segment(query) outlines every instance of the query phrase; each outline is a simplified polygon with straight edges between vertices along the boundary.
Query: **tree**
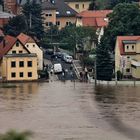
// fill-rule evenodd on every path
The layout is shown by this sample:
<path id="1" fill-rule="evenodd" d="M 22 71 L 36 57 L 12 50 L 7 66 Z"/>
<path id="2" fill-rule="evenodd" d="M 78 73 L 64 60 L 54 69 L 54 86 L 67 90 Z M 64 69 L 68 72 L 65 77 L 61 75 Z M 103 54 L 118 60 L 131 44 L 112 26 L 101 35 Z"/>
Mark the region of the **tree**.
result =
<path id="1" fill-rule="evenodd" d="M 60 31 L 61 41 L 61 43 L 66 43 L 65 47 L 69 49 L 69 50 L 73 50 L 77 43 L 77 46 L 79 46 L 79 48 L 83 50 L 85 48 L 83 48 L 86 41 L 87 40 L 89 40 L 90 43 L 92 43 L 93 39 L 97 38 L 96 33 L 94 29 L 95 28 L 89 27 L 77 27 L 74 25 L 70 25 L 72 26 L 67 26 Z"/>
<path id="2" fill-rule="evenodd" d="M 22 132 L 16 132 L 15 130 L 11 130 L 9 131 L 4 134 L 0 134 L 0 140 L 28 140 L 28 137 L 32 135 L 32 133 L 28 131 Z"/>
<path id="3" fill-rule="evenodd" d="M 5 34 L 10 34 L 8 35 L 16 36 L 20 33 L 22 32 L 26 33 L 27 31 L 27 24 L 24 16 L 23 15 L 19 15 L 17 16 L 16 16 L 12 18 L 9 20 L 8 25 L 7 23 L 4 27 L 4 30 Z"/>
<path id="4" fill-rule="evenodd" d="M 95 10 L 99 9 L 99 5 L 98 7 L 96 0 L 92 0 L 90 4 L 88 9 L 91 10 Z"/>
<path id="5" fill-rule="evenodd" d="M 110 81 L 112 78 L 113 70 L 113 66 L 111 58 L 109 51 L 108 46 L 107 44 L 102 45 L 104 44 L 100 45 L 99 45 L 96 50 L 96 68 L 97 80 L 101 80 Z"/>
<path id="6" fill-rule="evenodd" d="M 24 4 L 23 9 L 23 11 L 22 11 L 26 18 L 27 23 L 29 31 L 28 34 L 33 35 L 31 36 L 35 36 L 39 39 L 42 39 L 43 35 L 44 37 L 44 32 L 42 19 L 41 12 L 42 14 L 41 4 L 35 2 L 37 1 L 34 0 L 30 2 L 30 0 L 26 0 L 28 1 Z"/>
<path id="7" fill-rule="evenodd" d="M 136 4 L 121 3 L 116 6 L 113 11 L 109 16 L 109 24 L 107 28 L 105 30 L 104 34 L 102 38 L 102 42 L 104 42 L 104 44 L 108 44 L 110 51 L 114 51 L 114 50 L 115 45 L 116 37 L 120 35 L 140 35 L 140 11 L 139 6 L 135 5 Z"/>

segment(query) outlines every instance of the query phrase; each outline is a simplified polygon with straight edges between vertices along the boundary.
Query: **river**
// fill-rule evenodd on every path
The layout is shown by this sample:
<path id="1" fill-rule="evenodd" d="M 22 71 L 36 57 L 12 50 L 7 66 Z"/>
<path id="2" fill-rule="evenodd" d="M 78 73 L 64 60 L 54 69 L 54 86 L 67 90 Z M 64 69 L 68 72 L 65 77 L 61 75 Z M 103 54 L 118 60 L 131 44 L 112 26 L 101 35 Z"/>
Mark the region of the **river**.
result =
<path id="1" fill-rule="evenodd" d="M 118 86 L 116 87 L 112 85 L 100 85 L 95 88 L 93 84 L 89 83 L 85 83 L 66 81 L 67 82 L 53 81 L 55 82 L 43 83 L 21 83 L 13 84 L 17 87 L 9 88 L 0 88 L 0 133 L 3 133 L 10 129 L 15 129 L 19 131 L 27 130 L 31 130 L 34 134 L 32 139 L 35 140 L 101 140 L 140 140 L 140 87 L 138 86 L 135 87 L 131 86 Z"/>

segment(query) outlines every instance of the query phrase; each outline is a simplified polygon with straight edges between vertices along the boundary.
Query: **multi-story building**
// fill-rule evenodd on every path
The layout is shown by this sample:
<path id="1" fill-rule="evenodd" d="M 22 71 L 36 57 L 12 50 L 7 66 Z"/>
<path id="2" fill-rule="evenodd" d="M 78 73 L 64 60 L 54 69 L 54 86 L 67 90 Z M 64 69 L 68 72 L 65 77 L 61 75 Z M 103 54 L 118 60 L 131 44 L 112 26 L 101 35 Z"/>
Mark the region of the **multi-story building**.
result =
<path id="1" fill-rule="evenodd" d="M 38 79 L 37 68 L 37 55 L 33 53 L 30 53 L 26 48 L 21 42 L 21 41 L 14 37 L 8 35 L 4 37 L 4 38 L 0 43 L 0 77 L 4 80 L 11 81 L 28 80 L 34 80 Z"/>
<path id="2" fill-rule="evenodd" d="M 73 9 L 78 13 L 80 13 L 81 12 L 89 9 L 89 6 L 91 2 L 91 0 L 64 0 L 67 5 L 68 3 L 68 7 L 69 6 Z"/>
<path id="3" fill-rule="evenodd" d="M 54 25 L 58 26 L 59 29 L 63 29 L 62 28 L 71 24 L 75 24 L 76 22 L 76 16 L 77 12 L 70 7 L 65 3 L 64 2 L 63 0 L 49 0 L 46 2 L 42 2 L 43 12 L 43 16 L 44 26 L 46 30 L 51 26 Z"/>
<path id="4" fill-rule="evenodd" d="M 140 78 L 140 36 L 118 36 L 116 40 L 115 53 L 115 72 L 119 71 L 124 75 L 122 76 L 129 77 Z"/>
<path id="5" fill-rule="evenodd" d="M 20 33 L 17 37 L 20 41 L 26 48 L 30 53 L 35 53 L 37 56 L 37 64 L 38 70 L 43 70 L 43 52 L 39 46 L 38 45 L 33 38 L 23 33 Z"/>

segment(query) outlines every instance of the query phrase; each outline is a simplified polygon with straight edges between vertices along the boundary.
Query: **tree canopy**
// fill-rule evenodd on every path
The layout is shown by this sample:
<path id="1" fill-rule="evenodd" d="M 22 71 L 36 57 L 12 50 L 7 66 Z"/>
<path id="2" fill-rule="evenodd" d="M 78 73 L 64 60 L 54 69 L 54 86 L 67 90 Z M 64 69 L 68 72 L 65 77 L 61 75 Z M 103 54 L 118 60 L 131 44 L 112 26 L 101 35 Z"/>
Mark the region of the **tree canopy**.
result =
<path id="1" fill-rule="evenodd" d="M 112 51 L 114 51 L 115 44 L 116 38 L 117 36 L 122 35 L 140 35 L 140 10 L 138 6 L 134 4 L 125 3 L 121 3 L 116 6 L 113 11 L 109 16 L 109 24 L 107 28 L 106 28 L 103 36 L 101 42 L 101 46 L 103 42 L 107 44 L 108 44 L 109 49 Z"/>
<path id="2" fill-rule="evenodd" d="M 43 37 L 44 33 L 43 25 L 42 23 L 42 19 L 41 12 L 42 14 L 41 4 L 35 2 L 37 1 L 33 0 L 34 1 L 27 0 L 27 2 L 25 3 L 23 7 L 23 11 L 22 11 L 26 18 L 27 23 L 29 32 L 28 34 L 34 35 L 35 36 L 39 39 L 41 39 Z"/>
<path id="3" fill-rule="evenodd" d="M 27 24 L 24 16 L 23 15 L 19 15 L 17 16 L 16 16 L 12 18 L 9 20 L 8 25 L 7 23 L 4 27 L 4 30 L 5 34 L 10 34 L 8 35 L 16 36 L 20 33 L 22 32 L 26 33 L 27 31 Z"/>

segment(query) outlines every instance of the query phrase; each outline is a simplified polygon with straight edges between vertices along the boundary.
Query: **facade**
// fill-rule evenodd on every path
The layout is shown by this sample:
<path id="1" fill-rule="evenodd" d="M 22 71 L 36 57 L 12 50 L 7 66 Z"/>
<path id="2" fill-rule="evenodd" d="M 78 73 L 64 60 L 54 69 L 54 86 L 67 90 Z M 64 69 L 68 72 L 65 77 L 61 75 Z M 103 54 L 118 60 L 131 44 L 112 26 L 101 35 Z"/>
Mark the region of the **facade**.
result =
<path id="1" fill-rule="evenodd" d="M 17 38 L 7 35 L 7 37 L 6 35 L 2 41 L 1 40 L 0 47 L 0 76 L 3 80 L 10 81 L 31 80 L 35 80 L 38 79 L 37 68 L 37 58 L 36 54 L 30 53 L 25 47 Z"/>
<path id="2" fill-rule="evenodd" d="M 80 13 L 81 12 L 89 9 L 89 6 L 91 2 L 91 0 L 64 0 L 66 4 L 67 4 L 78 13 Z"/>
<path id="3" fill-rule="evenodd" d="M 87 10 L 85 11 L 84 11 L 80 13 L 77 15 L 76 26 L 88 26 L 92 27 L 96 29 L 96 33 L 98 36 L 98 42 L 100 42 L 100 40 L 104 33 L 104 26 L 105 28 L 108 24 L 108 20 L 107 15 L 111 13 L 113 11 L 111 10 L 97 10 L 89 11 L 91 10 Z"/>
<path id="4" fill-rule="evenodd" d="M 26 48 L 30 53 L 35 53 L 37 56 L 37 63 L 38 65 L 37 66 L 38 70 L 43 70 L 43 52 L 39 47 L 35 41 L 34 39 L 29 36 L 25 34 L 22 33 L 17 36 L 17 37 L 20 41 Z"/>
<path id="5" fill-rule="evenodd" d="M 115 52 L 115 72 L 120 71 L 123 75 L 125 77 L 133 77 L 139 79 L 140 77 L 140 36 L 118 36 L 116 41 Z"/>

